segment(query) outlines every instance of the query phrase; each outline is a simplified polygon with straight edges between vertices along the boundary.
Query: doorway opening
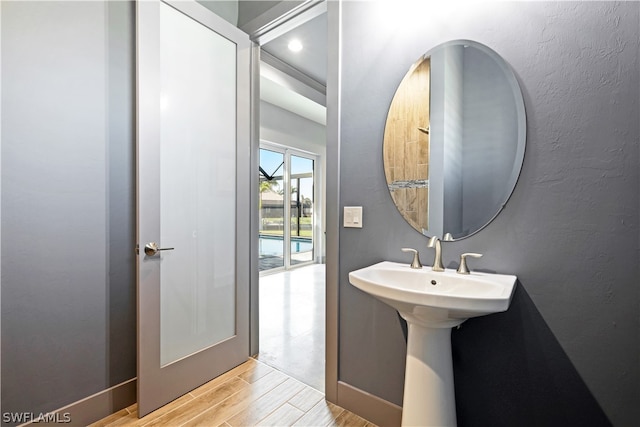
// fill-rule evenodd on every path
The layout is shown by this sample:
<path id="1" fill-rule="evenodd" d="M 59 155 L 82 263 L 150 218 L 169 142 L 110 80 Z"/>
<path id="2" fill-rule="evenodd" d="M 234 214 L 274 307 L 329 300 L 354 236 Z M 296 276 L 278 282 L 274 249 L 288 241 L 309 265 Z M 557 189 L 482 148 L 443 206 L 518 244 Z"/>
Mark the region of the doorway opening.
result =
<path id="1" fill-rule="evenodd" d="M 324 392 L 325 316 L 325 277 L 324 264 L 317 263 L 321 260 L 316 242 L 321 231 L 322 210 L 318 209 L 320 197 L 318 189 L 323 187 L 317 183 L 320 175 L 316 173 L 317 155 L 273 144 L 263 143 L 260 148 L 259 205 L 259 319 L 260 360 L 319 390 Z"/>
<path id="2" fill-rule="evenodd" d="M 258 359 L 267 364 L 323 392 L 325 388 L 325 276 L 324 223 L 325 211 L 326 99 L 327 22 L 325 5 L 310 10 L 306 19 L 300 15 L 292 22 L 287 22 L 273 30 L 273 34 L 262 35 L 260 41 L 260 138 L 258 188 L 258 204 L 259 336 Z M 295 40 L 303 47 L 294 53 L 290 46 Z"/>

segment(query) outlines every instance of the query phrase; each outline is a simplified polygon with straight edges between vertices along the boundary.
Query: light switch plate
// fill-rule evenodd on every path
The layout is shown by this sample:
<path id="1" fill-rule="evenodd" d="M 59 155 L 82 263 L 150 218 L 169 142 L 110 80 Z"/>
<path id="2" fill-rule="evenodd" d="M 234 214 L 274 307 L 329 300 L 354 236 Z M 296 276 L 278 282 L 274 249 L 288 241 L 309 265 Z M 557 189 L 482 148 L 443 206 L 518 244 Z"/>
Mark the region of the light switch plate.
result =
<path id="1" fill-rule="evenodd" d="M 362 228 L 362 214 L 363 210 L 362 206 L 344 206 L 344 227 L 357 228 Z"/>

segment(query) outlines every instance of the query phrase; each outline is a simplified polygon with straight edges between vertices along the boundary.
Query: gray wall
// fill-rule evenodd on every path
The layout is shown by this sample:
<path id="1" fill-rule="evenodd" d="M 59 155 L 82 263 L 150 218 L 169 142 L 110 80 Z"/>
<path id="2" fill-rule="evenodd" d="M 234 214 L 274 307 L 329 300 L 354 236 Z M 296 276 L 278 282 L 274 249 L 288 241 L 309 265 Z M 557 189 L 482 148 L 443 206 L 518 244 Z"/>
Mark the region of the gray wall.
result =
<path id="1" fill-rule="evenodd" d="M 133 3 L 123 2 L 55 2 L 1 2 L 2 69 L 1 168 L 2 289 L 2 412 L 47 412 L 135 377 L 135 293 L 134 102 L 134 26 Z"/>
<path id="2" fill-rule="evenodd" d="M 416 10 L 423 2 L 411 3 L 412 10 L 396 10 L 399 19 L 393 20 L 374 3 L 344 2 L 343 9 L 340 169 L 340 204 L 364 206 L 364 229 L 341 229 L 339 241 L 340 302 L 339 380 L 401 405 L 406 346 L 402 322 L 393 310 L 348 284 L 347 272 L 383 260 L 410 261 L 399 252 L 405 245 L 421 249 L 423 262 L 430 263 L 434 253 L 425 247 L 427 241 L 402 220 L 386 189 L 382 161 L 383 129 L 387 110 L 399 81 L 421 53 L 450 39 L 474 39 L 496 50 L 513 68 L 523 89 L 528 122 L 527 149 L 520 181 L 505 209 L 488 227 L 469 239 L 443 245 L 445 265 L 455 266 L 460 252 L 477 251 L 486 255 L 471 267 L 518 275 L 519 283 L 511 308 L 505 313 L 470 320 L 452 332 L 458 418 L 460 426 L 498 426 L 635 425 L 640 416 L 638 253 L 639 249 L 639 61 L 640 3 L 580 2 L 466 4 L 464 9 L 442 1 L 439 8 Z"/>
<path id="3" fill-rule="evenodd" d="M 326 143 L 326 127 L 322 125 L 265 101 L 260 101 L 260 136 L 262 140 L 290 146 L 301 150 L 308 151 L 320 154 L 324 156 Z"/>

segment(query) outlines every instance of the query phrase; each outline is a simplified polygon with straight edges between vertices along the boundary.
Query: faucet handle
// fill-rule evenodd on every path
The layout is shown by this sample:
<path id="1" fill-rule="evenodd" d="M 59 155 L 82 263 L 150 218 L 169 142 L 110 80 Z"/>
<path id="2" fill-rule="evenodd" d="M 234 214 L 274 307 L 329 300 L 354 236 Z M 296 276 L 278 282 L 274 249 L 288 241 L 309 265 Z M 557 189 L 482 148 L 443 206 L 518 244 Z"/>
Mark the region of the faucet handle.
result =
<path id="1" fill-rule="evenodd" d="M 406 252 L 412 252 L 414 255 L 412 262 L 410 266 L 411 268 L 416 269 L 420 269 L 423 267 L 421 263 L 419 258 L 419 254 L 418 250 L 411 248 L 401 248 L 401 251 Z"/>
<path id="2" fill-rule="evenodd" d="M 464 253 L 462 254 L 461 255 L 460 264 L 457 270 L 457 273 L 462 274 L 470 274 L 470 271 L 467 266 L 466 259 L 468 257 L 478 258 L 482 257 L 482 254 L 478 253 Z"/>

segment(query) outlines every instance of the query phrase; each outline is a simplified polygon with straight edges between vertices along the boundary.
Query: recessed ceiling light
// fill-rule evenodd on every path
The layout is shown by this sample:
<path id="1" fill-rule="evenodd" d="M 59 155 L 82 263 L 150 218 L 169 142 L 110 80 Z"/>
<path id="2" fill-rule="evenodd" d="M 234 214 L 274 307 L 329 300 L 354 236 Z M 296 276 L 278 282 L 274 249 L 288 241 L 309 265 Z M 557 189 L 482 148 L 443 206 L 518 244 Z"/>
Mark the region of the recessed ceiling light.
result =
<path id="1" fill-rule="evenodd" d="M 302 50 L 303 49 L 303 45 L 302 44 L 299 40 L 295 39 L 294 39 L 289 42 L 288 47 L 292 52 L 298 52 Z"/>

